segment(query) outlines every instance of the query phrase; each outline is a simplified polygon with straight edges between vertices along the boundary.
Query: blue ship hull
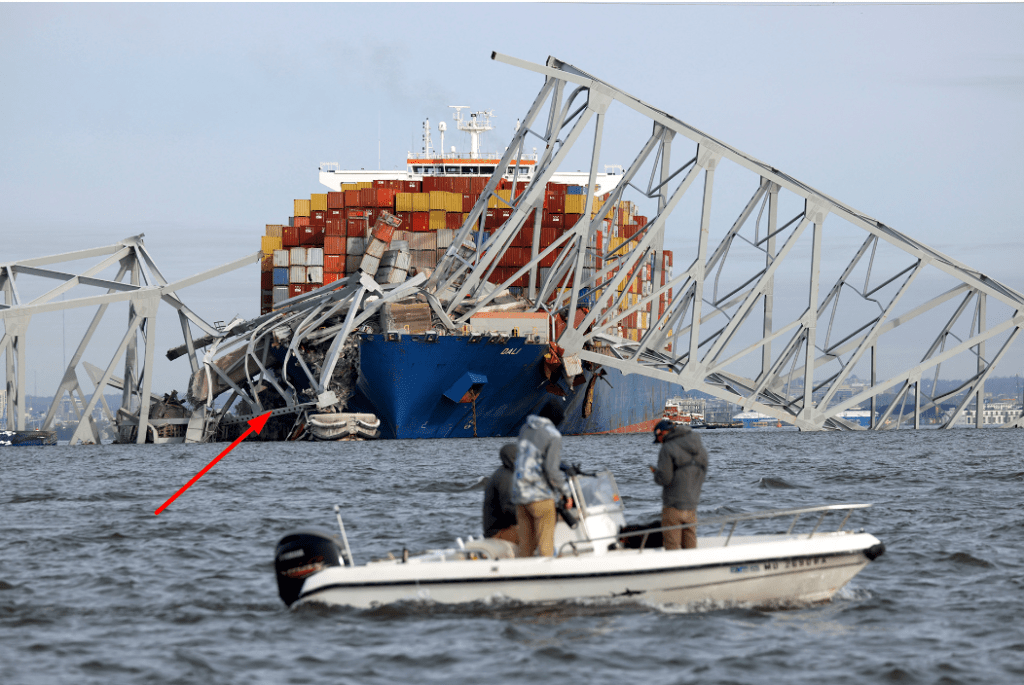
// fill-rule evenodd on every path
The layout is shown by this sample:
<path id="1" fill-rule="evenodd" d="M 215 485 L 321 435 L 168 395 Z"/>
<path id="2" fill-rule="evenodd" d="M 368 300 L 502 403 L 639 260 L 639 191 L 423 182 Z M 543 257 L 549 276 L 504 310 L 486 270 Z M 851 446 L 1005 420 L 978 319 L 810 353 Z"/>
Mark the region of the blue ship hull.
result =
<path id="1" fill-rule="evenodd" d="M 361 334 L 359 344 L 359 379 L 356 392 L 349 402 L 349 411 L 372 411 L 381 421 L 381 437 L 403 439 L 469 437 L 507 437 L 516 435 L 528 414 L 548 416 L 565 435 L 647 432 L 663 416 L 666 399 L 683 393 L 681 386 L 635 374 L 626 375 L 609 367 L 585 370 L 581 380 L 572 388 L 564 377 L 555 382 L 565 396 L 550 392 L 550 381 L 543 375 L 543 358 L 548 345 L 527 343 L 524 337 L 514 337 L 500 342 L 484 337 L 475 342 L 464 336 L 442 336 L 429 341 L 422 335 L 405 335 L 390 341 L 381 335 Z"/>

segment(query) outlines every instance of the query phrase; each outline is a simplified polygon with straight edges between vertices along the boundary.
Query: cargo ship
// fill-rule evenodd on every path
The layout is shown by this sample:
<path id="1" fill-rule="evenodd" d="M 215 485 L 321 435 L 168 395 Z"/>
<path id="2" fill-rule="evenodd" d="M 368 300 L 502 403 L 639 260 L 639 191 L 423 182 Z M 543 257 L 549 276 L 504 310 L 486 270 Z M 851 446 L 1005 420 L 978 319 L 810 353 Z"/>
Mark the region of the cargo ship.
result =
<path id="1" fill-rule="evenodd" d="M 276 370 L 290 405 L 306 403 L 306 414 L 322 410 L 376 415 L 382 438 L 428 438 L 514 435 L 530 413 L 550 417 L 565 435 L 648 432 L 664 413 L 666 402 L 684 390 L 678 385 L 563 356 L 556 342 L 565 325 L 564 312 L 551 311 L 556 296 L 541 304 L 532 298 L 555 264 L 555 255 L 537 260 L 538 251 L 553 245 L 583 217 L 591 195 L 591 219 L 620 179 L 614 170 L 596 176 L 593 190 L 585 184 L 589 173 L 554 173 L 546 184 L 542 203 L 485 280 L 502 291 L 462 326 L 454 326 L 429 305 L 423 293 L 389 305 L 351 332 L 349 378 L 328 401 L 311 399 L 315 371 L 335 373 L 332 335 L 312 336 L 297 346 L 289 342 L 299 328 L 284 329 L 277 347 L 294 349 L 291 368 L 282 360 Z M 488 205 L 468 243 L 480 245 L 513 214 L 512 203 L 533 178 L 536 155 L 521 154 L 500 169 L 502 154 L 480 152 L 479 135 L 490 129 L 491 112 L 475 112 L 466 121 L 455 107 L 456 126 L 471 135 L 469 152 L 444 151 L 444 123 L 437 127 L 442 138 L 440 151 L 433 150 L 429 121 L 424 124 L 422 152 L 409 154 L 404 171 L 343 170 L 337 163 L 320 164 L 319 180 L 328 190 L 294 200 L 287 222 L 267 225 L 262 241 L 261 318 L 289 311 L 308 298 L 371 275 L 379 285 L 394 287 L 427 277 L 444 256 L 463 247 L 452 242 L 489 186 Z M 612 209 L 587 248 L 585 269 L 600 269 L 609 252 L 629 253 L 632 236 L 648 222 L 631 202 L 619 202 Z M 623 312 L 652 287 L 656 272 L 663 283 L 671 276 L 672 252 L 663 251 L 657 271 L 652 264 L 636 265 L 637 277 L 617 292 L 580 292 L 581 302 L 620 294 Z M 638 341 L 652 321 L 650 307 L 626 316 L 613 330 L 615 339 Z M 301 423 L 284 421 L 277 436 L 305 436 Z M 514 279 L 533 260 L 533 269 Z"/>

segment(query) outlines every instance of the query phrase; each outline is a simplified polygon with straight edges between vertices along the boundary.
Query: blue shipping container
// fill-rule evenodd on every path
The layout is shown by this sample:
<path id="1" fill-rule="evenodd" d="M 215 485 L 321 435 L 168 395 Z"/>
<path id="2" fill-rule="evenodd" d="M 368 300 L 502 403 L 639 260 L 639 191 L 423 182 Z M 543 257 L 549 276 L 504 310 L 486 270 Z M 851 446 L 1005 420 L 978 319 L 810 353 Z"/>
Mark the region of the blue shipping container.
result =
<path id="1" fill-rule="evenodd" d="M 566 194 L 571 195 L 586 195 L 586 188 L 583 186 L 573 185 L 569 185 L 566 190 Z"/>
<path id="2" fill-rule="evenodd" d="M 289 269 L 286 267 L 275 267 L 273 270 L 273 285 L 277 286 L 281 285 L 286 286 L 289 284 Z"/>

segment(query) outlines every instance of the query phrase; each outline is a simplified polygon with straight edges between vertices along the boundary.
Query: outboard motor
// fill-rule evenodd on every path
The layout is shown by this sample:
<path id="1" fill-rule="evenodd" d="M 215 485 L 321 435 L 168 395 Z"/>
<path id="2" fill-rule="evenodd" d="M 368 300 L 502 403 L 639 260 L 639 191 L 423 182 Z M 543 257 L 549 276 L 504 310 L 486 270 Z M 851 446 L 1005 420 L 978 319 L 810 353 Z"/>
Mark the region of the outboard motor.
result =
<path id="1" fill-rule="evenodd" d="M 289 534 L 281 539 L 275 550 L 275 569 L 280 598 L 290 607 L 298 598 L 306 578 L 315 573 L 333 566 L 342 566 L 340 546 L 334 536 L 322 529 L 304 529 Z"/>

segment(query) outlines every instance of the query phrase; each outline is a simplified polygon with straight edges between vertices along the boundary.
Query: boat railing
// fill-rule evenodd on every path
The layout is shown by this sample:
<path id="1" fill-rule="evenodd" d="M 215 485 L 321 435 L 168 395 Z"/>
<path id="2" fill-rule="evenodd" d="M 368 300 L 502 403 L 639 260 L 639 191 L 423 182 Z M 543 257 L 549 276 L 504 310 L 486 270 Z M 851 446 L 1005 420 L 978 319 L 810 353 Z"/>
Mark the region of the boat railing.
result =
<path id="1" fill-rule="evenodd" d="M 618 540 L 634 537 L 642 537 L 639 554 L 645 549 L 649 536 L 654 533 L 691 528 L 695 529 L 702 526 L 719 526 L 717 537 L 722 537 L 728 526 L 729 530 L 723 546 L 728 546 L 738 525 L 745 522 L 793 516 L 785 535 L 792 535 L 798 521 L 805 514 L 821 513 L 812 530 L 805 537 L 811 539 L 817 532 L 825 517 L 832 512 L 847 512 L 834 532 L 841 532 L 854 510 L 872 507 L 870 503 L 861 504 L 842 504 L 783 510 L 771 510 L 762 512 L 703 518 L 697 522 L 652 528 L 589 539 L 569 541 L 560 546 L 559 555 L 568 547 L 572 549 L 574 554 L 578 554 L 577 544 L 586 542 L 591 543 L 606 540 Z"/>

